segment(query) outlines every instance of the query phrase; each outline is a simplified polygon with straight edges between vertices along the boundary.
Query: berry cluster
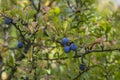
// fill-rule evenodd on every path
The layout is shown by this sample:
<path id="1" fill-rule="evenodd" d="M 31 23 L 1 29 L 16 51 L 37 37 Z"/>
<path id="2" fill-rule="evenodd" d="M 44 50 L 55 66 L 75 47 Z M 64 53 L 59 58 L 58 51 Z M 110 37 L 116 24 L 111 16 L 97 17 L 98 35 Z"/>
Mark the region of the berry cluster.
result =
<path id="1" fill-rule="evenodd" d="M 71 50 L 76 51 L 78 47 L 76 47 L 78 46 L 73 43 L 70 44 L 69 40 L 67 38 L 63 38 L 61 42 L 61 44 L 65 46 L 64 48 L 64 52 L 69 53 Z"/>

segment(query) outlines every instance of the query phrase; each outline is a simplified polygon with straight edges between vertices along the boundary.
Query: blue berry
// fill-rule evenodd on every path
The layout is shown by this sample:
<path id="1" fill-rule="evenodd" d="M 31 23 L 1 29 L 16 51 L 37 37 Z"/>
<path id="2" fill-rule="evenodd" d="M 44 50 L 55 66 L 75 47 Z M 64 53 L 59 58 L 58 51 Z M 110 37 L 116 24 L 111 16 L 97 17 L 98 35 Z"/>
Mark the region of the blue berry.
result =
<path id="1" fill-rule="evenodd" d="M 17 45 L 18 48 L 22 48 L 24 46 L 23 42 L 19 42 Z"/>
<path id="2" fill-rule="evenodd" d="M 73 43 L 70 45 L 71 50 L 76 51 L 78 47 Z"/>
<path id="3" fill-rule="evenodd" d="M 83 70 L 81 71 L 85 70 L 85 64 L 81 64 L 79 68 L 81 69 L 79 70 Z"/>
<path id="4" fill-rule="evenodd" d="M 69 40 L 67 38 L 63 38 L 61 43 L 64 44 L 68 44 L 69 42 Z"/>
<path id="5" fill-rule="evenodd" d="M 5 23 L 7 24 L 9 24 L 13 21 L 11 19 L 7 18 L 5 18 Z"/>
<path id="6" fill-rule="evenodd" d="M 64 48 L 64 52 L 69 53 L 70 51 L 70 46 L 65 46 Z"/>

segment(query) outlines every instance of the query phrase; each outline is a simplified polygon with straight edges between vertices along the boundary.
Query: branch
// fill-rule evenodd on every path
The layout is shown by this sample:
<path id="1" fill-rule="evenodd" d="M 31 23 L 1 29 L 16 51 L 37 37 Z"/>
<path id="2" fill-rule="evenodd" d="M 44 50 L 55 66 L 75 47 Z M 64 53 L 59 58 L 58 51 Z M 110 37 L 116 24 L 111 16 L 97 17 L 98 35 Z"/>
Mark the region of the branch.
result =
<path id="1" fill-rule="evenodd" d="M 15 27 L 20 33 L 20 35 L 25 42 L 26 40 L 22 32 L 24 32 L 20 30 L 19 26 L 16 25 L 18 24 L 12 21 L 11 23 L 11 24 L 15 26 Z M 29 24 L 27 23 L 23 20 L 22 20 L 20 17 L 18 21 L 19 21 L 23 24 L 21 25 L 25 25 L 25 26 Z M 12 20 L 13 20 L 13 19 L 7 16 L 3 13 L 0 13 L 1 16 L 3 17 L 7 17 L 11 19 Z"/>
<path id="2" fill-rule="evenodd" d="M 76 57 L 76 55 L 71 58 L 78 58 L 86 55 L 94 52 L 99 52 L 97 53 L 105 52 L 118 51 L 120 51 L 120 48 L 114 48 L 116 49 L 111 49 L 99 50 L 90 50 L 84 53 L 77 53 L 80 54 L 84 54 L 82 55 L 77 55 Z M 70 58 L 67 57 L 64 57 L 60 58 L 50 58 L 52 59 L 48 58 L 50 59 L 46 58 L 39 58 L 39 60 L 51 60 L 49 61 L 58 60 L 65 60 Z"/>

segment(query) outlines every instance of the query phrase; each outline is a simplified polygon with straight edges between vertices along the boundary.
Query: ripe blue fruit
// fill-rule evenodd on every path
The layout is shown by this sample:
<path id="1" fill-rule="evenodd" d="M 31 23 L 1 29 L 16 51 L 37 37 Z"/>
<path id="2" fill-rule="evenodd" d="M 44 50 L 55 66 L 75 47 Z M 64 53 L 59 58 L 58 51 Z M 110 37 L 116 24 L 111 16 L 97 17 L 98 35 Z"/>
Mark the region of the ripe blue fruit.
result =
<path id="1" fill-rule="evenodd" d="M 5 23 L 7 24 L 9 24 L 13 21 L 11 19 L 7 18 L 5 18 Z"/>
<path id="2" fill-rule="evenodd" d="M 70 46 L 65 46 L 64 48 L 64 52 L 69 53 L 70 51 Z"/>
<path id="3" fill-rule="evenodd" d="M 85 70 L 85 64 L 81 64 L 79 68 L 81 69 L 79 70 L 83 70 L 81 71 Z"/>
<path id="4" fill-rule="evenodd" d="M 24 46 L 23 42 L 18 42 L 17 46 L 18 48 L 22 48 Z"/>
<path id="5" fill-rule="evenodd" d="M 76 51 L 77 49 L 77 47 L 73 42 L 70 46 L 71 50 Z"/>
<path id="6" fill-rule="evenodd" d="M 68 44 L 69 42 L 69 40 L 67 38 L 63 38 L 61 43 L 64 44 Z"/>

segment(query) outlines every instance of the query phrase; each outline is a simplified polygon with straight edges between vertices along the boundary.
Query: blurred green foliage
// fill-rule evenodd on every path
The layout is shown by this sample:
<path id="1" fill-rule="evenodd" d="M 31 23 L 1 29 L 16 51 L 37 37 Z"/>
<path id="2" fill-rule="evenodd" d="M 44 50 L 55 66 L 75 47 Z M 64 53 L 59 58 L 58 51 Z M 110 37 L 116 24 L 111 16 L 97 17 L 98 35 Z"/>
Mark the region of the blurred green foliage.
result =
<path id="1" fill-rule="evenodd" d="M 120 76 L 120 71 L 119 73 L 120 65 L 120 48 L 120 30 L 119 32 L 120 26 L 119 19 L 120 15 L 120 11 L 119 7 L 115 5 L 115 4 L 108 0 L 50 0 L 0 0 L 0 74 L 2 80 L 119 80 Z M 72 51 L 67 54 L 63 51 L 63 47 L 60 43 L 63 37 L 67 37 L 71 43 L 74 42 L 78 47 L 77 51 Z M 12 23 L 9 25 L 5 24 L 4 19 L 6 17 L 12 19 Z M 20 49 L 17 46 L 19 41 L 24 42 L 24 47 Z M 86 66 L 85 70 L 83 71 L 80 70 L 79 67 L 83 62 Z"/>

